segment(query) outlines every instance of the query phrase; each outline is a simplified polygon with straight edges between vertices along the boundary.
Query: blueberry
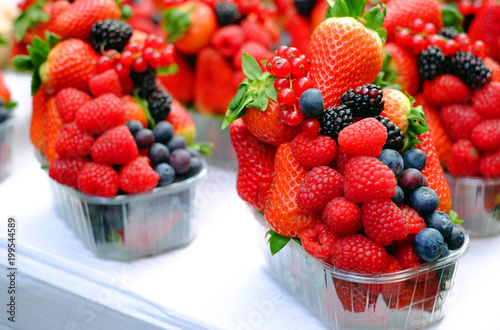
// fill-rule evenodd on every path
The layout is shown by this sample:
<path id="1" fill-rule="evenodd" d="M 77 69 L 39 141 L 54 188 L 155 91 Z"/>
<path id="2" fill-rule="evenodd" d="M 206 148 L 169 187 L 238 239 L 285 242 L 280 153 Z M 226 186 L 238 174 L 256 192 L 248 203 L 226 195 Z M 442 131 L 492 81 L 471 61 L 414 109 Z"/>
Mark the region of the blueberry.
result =
<path id="1" fill-rule="evenodd" d="M 167 145 L 167 146 L 171 153 L 172 152 L 177 149 L 182 149 L 186 148 L 187 144 L 185 138 L 181 135 L 175 135 L 177 136 L 173 136 Z"/>
<path id="2" fill-rule="evenodd" d="M 378 159 L 384 164 L 390 168 L 394 173 L 396 178 L 399 178 L 403 172 L 404 168 L 404 165 L 402 156 L 396 150 L 390 149 L 384 149 L 379 155 L 377 158 Z"/>
<path id="3" fill-rule="evenodd" d="M 199 173 L 202 169 L 203 168 L 203 164 L 201 158 L 202 157 L 192 156 L 191 160 L 190 161 L 190 169 L 185 173 L 185 177 L 188 178 L 192 177 Z"/>
<path id="4" fill-rule="evenodd" d="M 449 287 L 450 283 L 447 282 L 451 280 L 452 279 L 455 267 L 455 264 L 450 265 L 436 270 L 436 278 L 440 280 L 441 284 L 441 288 L 443 291 L 450 288 Z M 447 245 L 448 244 L 444 244 L 442 253 L 441 254 L 440 259 L 444 259 L 450 255 L 450 251 Z"/>
<path id="5" fill-rule="evenodd" d="M 417 188 L 424 185 L 423 184 L 425 178 L 424 176 L 419 170 L 411 168 L 403 171 L 401 175 L 398 180 L 398 185 L 400 185 L 403 190 L 403 191 L 408 192 L 412 191 Z"/>
<path id="6" fill-rule="evenodd" d="M 424 219 L 428 215 L 435 211 L 439 203 L 439 198 L 435 191 L 430 188 L 426 187 L 419 187 L 410 193 L 408 201 L 408 205 L 419 213 Z"/>
<path id="7" fill-rule="evenodd" d="M 0 123 L 2 123 L 6 121 L 10 118 L 10 114 L 9 113 L 6 109 L 2 108 L 0 108 Z"/>
<path id="8" fill-rule="evenodd" d="M 135 136 L 135 140 L 139 149 L 145 149 L 151 147 L 151 146 L 154 142 L 154 135 L 152 131 L 148 129 L 142 129 L 137 132 Z"/>
<path id="9" fill-rule="evenodd" d="M 451 234 L 453 227 L 453 223 L 450 217 L 445 213 L 441 211 L 436 210 L 428 216 L 426 220 L 426 224 L 428 228 L 433 228 L 437 230 L 442 234 L 445 239 Z"/>
<path id="10" fill-rule="evenodd" d="M 144 128 L 143 127 L 142 123 L 137 120 L 131 120 L 124 124 L 129 128 L 129 129 L 134 138 L 138 131 L 139 131 Z"/>
<path id="11" fill-rule="evenodd" d="M 425 166 L 426 162 L 426 157 L 425 152 L 419 149 L 410 149 L 403 153 L 402 157 L 403 157 L 405 169 L 414 168 L 418 170 L 422 170 Z"/>
<path id="12" fill-rule="evenodd" d="M 311 88 L 301 94 L 299 102 L 302 113 L 306 116 L 310 118 L 317 118 L 324 110 L 324 102 L 322 94 L 320 90 Z"/>
<path id="13" fill-rule="evenodd" d="M 444 239 L 439 231 L 435 229 L 431 228 L 425 228 L 416 234 L 413 244 L 414 249 L 416 254 L 422 259 L 426 261 L 433 261 L 439 258 L 443 251 L 445 243 Z"/>
<path id="14" fill-rule="evenodd" d="M 166 121 L 160 121 L 156 126 L 153 132 L 155 137 L 155 141 L 161 143 L 165 145 L 167 145 L 170 140 L 173 136 L 174 132 L 172 124 Z"/>
<path id="15" fill-rule="evenodd" d="M 403 191 L 401 187 L 400 186 L 396 186 L 396 192 L 394 196 L 390 199 L 398 206 L 399 206 L 404 203 L 405 196 Z M 387 149 L 385 150 L 389 150 L 391 149 Z"/>
<path id="16" fill-rule="evenodd" d="M 175 169 L 176 174 L 184 174 L 189 171 L 189 170 L 191 166 L 191 159 L 192 157 L 190 153 L 185 149 L 177 149 L 171 152 L 170 162 L 171 166 Z"/>
<path id="17" fill-rule="evenodd" d="M 165 186 L 170 184 L 174 181 L 175 177 L 175 172 L 174 168 L 170 165 L 165 163 L 160 163 L 162 164 L 158 164 L 154 169 L 156 173 L 157 172 L 160 177 L 158 184 L 158 186 Z"/>
<path id="18" fill-rule="evenodd" d="M 156 143 L 149 149 L 148 156 L 153 164 L 168 163 L 170 158 L 170 154 L 169 150 L 164 144 L 160 143 Z"/>
<path id="19" fill-rule="evenodd" d="M 446 238 L 446 243 L 447 243 L 450 250 L 455 250 L 461 248 L 465 241 L 465 235 L 462 229 L 455 225 L 453 228 L 450 236 Z"/>

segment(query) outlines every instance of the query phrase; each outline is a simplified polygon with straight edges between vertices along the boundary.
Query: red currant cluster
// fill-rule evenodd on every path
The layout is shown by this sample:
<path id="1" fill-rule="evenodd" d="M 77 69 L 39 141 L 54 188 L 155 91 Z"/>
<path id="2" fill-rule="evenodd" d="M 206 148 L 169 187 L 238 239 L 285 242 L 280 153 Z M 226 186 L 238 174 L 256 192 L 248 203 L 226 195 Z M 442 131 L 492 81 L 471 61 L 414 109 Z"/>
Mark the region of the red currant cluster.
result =
<path id="1" fill-rule="evenodd" d="M 458 4 L 458 8 L 460 12 L 461 13 L 466 16 L 469 15 L 474 15 L 482 8 L 483 4 L 483 0 L 460 0 Z"/>
<path id="2" fill-rule="evenodd" d="M 281 108 L 279 119 L 284 123 L 291 126 L 295 126 L 301 124 L 303 120 L 303 115 L 300 109 L 299 99 L 303 92 L 308 89 L 313 88 L 313 82 L 307 76 L 309 65 L 309 60 L 294 47 L 279 46 L 276 55 L 267 60 L 266 68 L 270 74 L 277 77 L 274 83 L 274 86 L 277 92 L 277 100 Z"/>
<path id="3" fill-rule="evenodd" d="M 118 75 L 123 78 L 129 76 L 131 68 L 138 73 L 146 71 L 149 66 L 155 69 L 162 67 L 167 67 L 175 62 L 174 56 L 175 50 L 173 45 L 165 42 L 164 38 L 154 35 L 149 35 L 143 45 L 133 42 L 127 44 L 124 51 L 120 53 L 112 49 L 104 52 L 97 62 L 97 72 L 101 73 L 110 69 L 114 68 Z"/>
<path id="4" fill-rule="evenodd" d="M 454 54 L 458 51 L 468 51 L 479 57 L 484 58 L 484 53 L 485 47 L 483 41 L 477 41 L 471 44 L 471 43 L 467 34 L 463 33 L 458 34 L 454 39 L 449 39 L 443 36 L 437 34 L 436 27 L 431 23 L 426 23 L 421 19 L 417 17 L 410 28 L 400 28 L 396 33 L 396 42 L 403 46 L 409 47 L 417 55 L 430 46 L 437 46 L 442 50 L 445 56 L 449 56 Z"/>

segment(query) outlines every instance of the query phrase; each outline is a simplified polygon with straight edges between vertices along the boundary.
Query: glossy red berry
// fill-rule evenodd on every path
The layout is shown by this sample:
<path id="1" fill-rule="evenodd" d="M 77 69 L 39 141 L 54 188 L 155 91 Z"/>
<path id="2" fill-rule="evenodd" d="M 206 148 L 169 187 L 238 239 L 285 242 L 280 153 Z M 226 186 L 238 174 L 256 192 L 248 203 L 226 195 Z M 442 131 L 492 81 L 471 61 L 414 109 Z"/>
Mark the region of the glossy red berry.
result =
<path id="1" fill-rule="evenodd" d="M 118 63 L 114 68 L 120 78 L 124 78 L 129 76 L 130 74 L 130 66 L 126 66 L 121 63 Z"/>
<path id="2" fill-rule="evenodd" d="M 146 61 L 143 57 L 138 57 L 140 58 L 135 59 L 132 65 L 133 70 L 138 73 L 141 73 L 147 70 L 148 65 Z"/>
<path id="3" fill-rule="evenodd" d="M 307 59 L 305 58 L 298 57 L 291 60 L 291 72 L 296 78 L 306 76 L 307 74 Z"/>
<path id="4" fill-rule="evenodd" d="M 292 110 L 288 112 L 285 123 L 290 126 L 296 126 L 301 124 L 303 120 L 303 116 L 301 111 L 299 110 Z"/>
<path id="5" fill-rule="evenodd" d="M 418 34 L 413 36 L 413 41 L 412 39 L 413 45 L 413 52 L 416 54 L 420 54 L 423 50 L 427 48 L 427 41 L 422 35 L 418 35 Z"/>
<path id="6" fill-rule="evenodd" d="M 125 49 L 129 51 L 133 54 L 135 54 L 139 52 L 141 48 L 139 47 L 142 47 L 138 44 L 134 43 L 130 43 L 125 46 Z"/>
<path id="7" fill-rule="evenodd" d="M 470 40 L 467 34 L 465 33 L 460 33 L 453 39 L 456 41 L 461 45 L 466 45 L 470 44 Z"/>
<path id="8" fill-rule="evenodd" d="M 112 60 L 107 56 L 101 56 L 98 60 L 96 65 L 97 73 L 102 73 L 112 68 Z"/>
<path id="9" fill-rule="evenodd" d="M 295 92 L 297 97 L 300 98 L 300 97 L 305 90 L 312 88 L 314 88 L 314 86 L 312 82 L 309 78 L 305 77 L 301 77 L 293 81 L 292 86 L 292 87 Z"/>
<path id="10" fill-rule="evenodd" d="M 119 61 L 122 65 L 127 66 L 131 66 L 133 62 L 133 54 L 129 51 L 126 50 L 121 53 Z"/>
<path id="11" fill-rule="evenodd" d="M 280 78 L 282 78 L 286 77 L 290 74 L 291 68 L 290 62 L 284 58 L 279 57 L 281 58 L 276 59 L 270 63 L 272 67 L 271 69 L 274 75 Z"/>
<path id="12" fill-rule="evenodd" d="M 412 29 L 416 32 L 423 32 L 425 27 L 425 24 L 423 20 L 419 18 L 415 19 L 412 25 Z"/>
<path id="13" fill-rule="evenodd" d="M 275 90 L 279 92 L 281 89 L 286 88 L 290 88 L 290 80 L 287 78 L 277 78 L 274 83 Z"/>
<path id="14" fill-rule="evenodd" d="M 293 47 L 288 47 L 285 52 L 284 57 L 288 59 L 292 59 L 300 56 L 300 53 L 297 48 Z"/>
<path id="15" fill-rule="evenodd" d="M 273 63 L 277 60 L 281 58 L 280 56 L 274 56 L 270 58 L 269 58 L 266 63 L 266 67 L 269 73 L 271 73 L 271 75 L 275 75 L 273 69 Z"/>
<path id="16" fill-rule="evenodd" d="M 276 49 L 276 52 L 277 56 L 281 57 L 285 57 L 285 52 L 288 48 L 287 46 L 281 45 Z"/>
<path id="17" fill-rule="evenodd" d="M 294 105 L 297 99 L 296 94 L 294 91 L 288 88 L 284 88 L 279 91 L 277 96 L 277 100 L 280 105 L 285 105 L 290 107 Z"/>
<path id="18" fill-rule="evenodd" d="M 321 127 L 320 126 L 319 121 L 316 119 L 306 119 L 301 125 L 302 131 L 309 137 L 314 137 L 318 135 Z"/>
<path id="19" fill-rule="evenodd" d="M 442 49 L 443 53 L 445 56 L 449 56 L 455 54 L 458 50 L 458 44 L 456 41 L 452 40 L 447 40 Z"/>
<path id="20" fill-rule="evenodd" d="M 485 55 L 485 45 L 483 41 L 479 40 L 476 40 L 472 45 L 472 53 L 475 55 L 484 59 Z"/>
<path id="21" fill-rule="evenodd" d="M 435 25 L 432 23 L 426 23 L 424 27 L 424 31 L 428 36 L 433 35 L 437 33 Z"/>
<path id="22" fill-rule="evenodd" d="M 401 29 L 396 32 L 396 42 L 401 45 L 404 46 L 411 46 L 412 44 L 412 35 L 408 29 Z"/>

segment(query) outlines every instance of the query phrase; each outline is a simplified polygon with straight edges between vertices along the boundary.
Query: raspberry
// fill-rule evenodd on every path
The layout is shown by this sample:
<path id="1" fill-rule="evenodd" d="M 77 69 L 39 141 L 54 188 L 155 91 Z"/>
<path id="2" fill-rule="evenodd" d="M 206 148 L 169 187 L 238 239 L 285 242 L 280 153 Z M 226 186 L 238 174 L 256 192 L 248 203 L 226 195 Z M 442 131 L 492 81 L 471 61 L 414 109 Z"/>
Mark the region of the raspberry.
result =
<path id="1" fill-rule="evenodd" d="M 450 56 L 448 60 L 448 65 L 450 73 L 457 76 L 471 89 L 480 89 L 488 84 L 492 78 L 492 72 L 487 68 L 482 59 L 469 52 L 463 51 L 459 51 L 455 54 Z"/>
<path id="2" fill-rule="evenodd" d="M 91 196 L 108 197 L 112 197 L 116 196 L 119 190 L 119 178 L 118 174 L 111 166 L 92 162 L 88 162 L 82 169 L 78 177 L 78 188 L 84 193 Z"/>
<path id="3" fill-rule="evenodd" d="M 78 110 L 85 105 L 88 101 L 92 100 L 92 97 L 86 93 L 79 90 L 75 88 L 70 87 L 61 90 L 57 94 L 55 100 L 58 111 L 64 123 L 69 123 L 75 120 L 75 117 Z"/>
<path id="4" fill-rule="evenodd" d="M 473 128 L 480 124 L 483 120 L 482 116 L 475 111 L 472 107 L 465 105 L 452 105 L 443 107 L 439 113 L 440 120 L 445 131 L 452 141 L 456 141 L 460 139 L 468 139 Z"/>
<path id="5" fill-rule="evenodd" d="M 425 99 L 431 106 L 440 107 L 452 104 L 462 104 L 469 96 L 470 92 L 466 85 L 456 76 L 446 74 L 438 76 L 434 79 L 429 81 L 424 81 L 423 86 L 423 94 Z"/>
<path id="6" fill-rule="evenodd" d="M 125 109 L 122 100 L 113 94 L 105 94 L 97 98 L 88 102 L 76 112 L 76 122 L 80 129 L 92 134 L 101 133 L 111 128 L 121 125 L 125 123 Z"/>
<path id="7" fill-rule="evenodd" d="M 354 156 L 368 156 L 375 157 L 379 155 L 386 142 L 388 134 L 386 128 L 374 118 L 366 118 L 355 123 L 345 128 L 340 132 L 338 140 L 339 146 L 347 153 Z"/>
<path id="8" fill-rule="evenodd" d="M 348 161 L 353 157 L 349 155 L 346 152 L 339 148 L 336 156 L 333 163 L 335 168 L 341 175 L 345 175 L 345 171 Z"/>
<path id="9" fill-rule="evenodd" d="M 483 155 L 480 161 L 479 169 L 481 176 L 491 178 L 500 178 L 500 150 L 497 151 Z"/>
<path id="10" fill-rule="evenodd" d="M 404 146 L 404 134 L 389 118 L 381 116 L 374 117 L 386 128 L 388 136 L 385 144 L 382 149 L 386 149 L 401 150 Z"/>
<path id="11" fill-rule="evenodd" d="M 336 197 L 341 196 L 343 184 L 343 178 L 337 171 L 326 166 L 319 166 L 311 170 L 300 184 L 298 190 L 296 200 L 298 207 L 308 214 L 321 213 L 330 200 Z"/>
<path id="12" fill-rule="evenodd" d="M 480 115 L 486 118 L 493 119 L 500 119 L 500 82 L 492 82 L 480 90 L 476 92 L 472 100 L 472 104 L 474 108 Z"/>
<path id="13" fill-rule="evenodd" d="M 116 165 L 124 164 L 138 157 L 138 149 L 135 140 L 127 126 L 122 125 L 109 130 L 104 133 L 98 138 L 95 141 L 91 149 L 91 155 L 95 162 Z"/>
<path id="14" fill-rule="evenodd" d="M 421 230 L 425 228 L 426 228 L 425 220 L 413 209 L 410 207 L 404 204 L 402 204 L 399 208 L 403 213 L 406 217 L 408 232 L 410 234 L 416 234 Z"/>
<path id="15" fill-rule="evenodd" d="M 327 203 L 323 211 L 322 216 L 323 221 L 331 227 L 333 233 L 339 236 L 344 236 L 357 233 L 362 229 L 361 211 L 360 207 L 356 204 L 342 197 L 336 197 Z"/>
<path id="16" fill-rule="evenodd" d="M 332 251 L 334 244 L 338 241 L 339 237 L 332 233 L 331 229 L 326 225 L 319 222 L 315 222 L 311 225 L 300 231 L 300 239 L 304 248 L 308 253 L 316 258 L 324 261 L 331 264 Z"/>
<path id="17" fill-rule="evenodd" d="M 487 152 L 496 150 L 500 148 L 500 118 L 495 120 L 486 120 L 471 130 L 470 139 L 473 145 L 482 152 Z"/>
<path id="18" fill-rule="evenodd" d="M 77 179 L 80 172 L 84 165 L 90 161 L 86 158 L 73 158 L 63 159 L 59 158 L 52 161 L 49 165 L 49 176 L 56 181 L 60 183 L 74 188 L 78 188 L 78 183 Z"/>
<path id="19" fill-rule="evenodd" d="M 411 305 L 412 310 L 414 308 L 420 310 L 433 311 L 437 296 L 440 287 L 439 280 L 435 278 L 430 278 L 426 281 L 415 284 L 407 284 L 405 288 L 396 296 L 391 297 L 391 300 L 389 304 L 389 308 L 394 309 L 402 309 Z"/>
<path id="20" fill-rule="evenodd" d="M 469 140 L 462 139 L 455 142 L 452 147 L 450 155 L 447 162 L 447 168 L 450 174 L 458 176 L 476 176 L 479 172 L 479 153 L 473 145 Z"/>
<path id="21" fill-rule="evenodd" d="M 420 267 L 420 263 L 418 262 L 419 258 L 417 254 L 415 252 L 413 247 L 413 243 L 410 245 L 403 246 L 395 249 L 395 256 L 399 261 L 400 262 L 403 269 L 408 269 L 416 267 Z"/>
<path id="22" fill-rule="evenodd" d="M 273 42 L 271 34 L 266 30 L 266 28 L 257 21 L 246 19 L 241 22 L 240 26 L 243 30 L 245 40 L 254 41 L 259 43 L 265 47 L 271 49 Z M 288 81 L 288 86 L 290 84 Z"/>
<path id="23" fill-rule="evenodd" d="M 219 2 L 214 8 L 217 18 L 220 26 L 224 26 L 237 23 L 241 20 L 241 14 L 238 9 L 238 8 L 234 3 L 230 2 Z"/>
<path id="24" fill-rule="evenodd" d="M 363 284 L 339 279 L 340 278 L 333 277 L 334 287 L 335 285 L 335 290 L 344 310 L 347 311 L 357 313 L 362 313 L 366 311 L 371 311 L 375 310 L 377 299 L 377 297 L 366 290 Z"/>
<path id="25" fill-rule="evenodd" d="M 120 189 L 130 194 L 134 194 L 146 192 L 152 190 L 158 184 L 159 176 L 149 164 L 150 162 L 148 157 L 140 156 L 124 165 L 120 171 Z"/>
<path id="26" fill-rule="evenodd" d="M 395 240 L 403 239 L 407 236 L 408 232 L 407 220 L 405 214 L 389 199 L 384 198 L 371 201 L 363 204 L 361 208 L 362 212 L 362 220 L 365 234 L 372 239 L 378 244 L 384 246 L 391 244 Z"/>
<path id="27" fill-rule="evenodd" d="M 93 76 L 89 81 L 89 88 L 91 92 L 94 97 L 98 97 L 104 94 L 113 94 L 119 97 L 122 95 L 122 89 L 120 79 L 117 73 L 114 69 L 110 69 L 100 74 Z"/>
<path id="28" fill-rule="evenodd" d="M 373 274 L 382 272 L 388 264 L 388 255 L 384 248 L 369 238 L 361 234 L 355 234 L 341 237 L 334 246 L 332 253 L 332 261 L 334 266 L 341 270 L 363 273 L 369 273 Z"/>
<path id="29" fill-rule="evenodd" d="M 436 46 L 430 46 L 421 52 L 417 57 L 417 64 L 422 80 L 431 80 L 444 72 L 446 58 L 440 48 Z"/>
<path id="30" fill-rule="evenodd" d="M 236 53 L 242 45 L 245 40 L 244 32 L 240 26 L 236 25 L 231 25 L 218 29 L 212 38 L 212 43 L 217 51 L 223 56 L 227 58 L 232 58 Z"/>
<path id="31" fill-rule="evenodd" d="M 101 21 L 92 25 L 91 36 L 91 43 L 94 49 L 99 53 L 103 50 L 115 49 L 119 52 L 122 52 L 133 34 L 132 27 L 124 21 L 113 19 L 106 19 L 108 20 Z"/>
<path id="32" fill-rule="evenodd" d="M 390 198 L 394 196 L 396 189 L 397 181 L 393 172 L 385 165 L 376 158 L 364 156 L 359 156 L 350 159 L 346 166 L 344 181 L 344 194 L 347 199 L 355 203 L 366 202 L 380 198 Z"/>
<path id="33" fill-rule="evenodd" d="M 296 161 L 305 168 L 312 168 L 317 166 L 328 165 L 335 157 L 337 150 L 337 144 L 331 137 L 323 135 L 319 135 L 315 137 L 310 137 L 301 131 L 291 142 L 291 151 Z"/>
<path id="34" fill-rule="evenodd" d="M 365 84 L 367 85 L 358 86 L 353 89 L 351 88 L 341 96 L 340 104 L 345 105 L 351 109 L 354 117 L 360 117 L 362 118 L 378 116 L 384 109 L 385 102 L 383 98 L 383 94 L 382 90 L 379 86 L 371 84 Z"/>
<path id="35" fill-rule="evenodd" d="M 353 119 L 352 110 L 346 106 L 342 105 L 338 107 L 332 107 L 323 112 L 318 119 L 321 127 L 320 133 L 332 137 L 336 142 L 338 139 L 339 133 L 346 127 L 353 124 Z"/>
<path id="36" fill-rule="evenodd" d="M 74 157 L 84 157 L 90 155 L 90 152 L 94 139 L 91 135 L 80 129 L 75 122 L 73 122 L 63 126 L 61 132 L 58 137 L 54 146 L 54 148 L 59 157 L 63 158 Z"/>
<path id="37" fill-rule="evenodd" d="M 161 121 L 166 120 L 169 114 L 171 109 L 172 97 L 168 92 L 158 89 L 151 94 L 148 100 L 149 110 L 151 116 L 155 121 L 157 123 Z"/>
<path id="38" fill-rule="evenodd" d="M 404 281 L 400 282 L 395 282 L 380 284 L 364 284 L 365 289 L 370 292 L 370 294 L 377 296 L 381 293 L 385 297 L 390 297 L 399 293 L 405 288 Z M 388 255 L 388 263 L 386 268 L 381 272 L 384 274 L 388 274 L 396 272 L 402 271 L 403 269 L 400 262 L 392 255 Z"/>

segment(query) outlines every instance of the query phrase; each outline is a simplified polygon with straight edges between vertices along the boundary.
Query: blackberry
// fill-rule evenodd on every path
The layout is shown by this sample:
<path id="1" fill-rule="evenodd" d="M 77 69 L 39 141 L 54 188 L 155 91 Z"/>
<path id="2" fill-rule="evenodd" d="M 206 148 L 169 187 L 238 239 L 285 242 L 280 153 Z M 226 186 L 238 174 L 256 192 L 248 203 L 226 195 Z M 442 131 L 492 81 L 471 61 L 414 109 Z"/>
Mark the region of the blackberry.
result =
<path id="1" fill-rule="evenodd" d="M 482 59 L 469 52 L 459 51 L 455 54 L 450 56 L 448 62 L 450 72 L 458 77 L 471 89 L 480 89 L 491 81 L 492 77 L 492 72 L 487 68 Z"/>
<path id="2" fill-rule="evenodd" d="M 145 71 L 139 74 L 132 69 L 130 73 L 130 76 L 134 84 L 135 89 L 139 89 L 139 96 L 147 100 L 156 89 L 156 70 L 150 67 Z"/>
<path id="3" fill-rule="evenodd" d="M 361 117 L 363 118 L 377 116 L 383 111 L 385 103 L 383 99 L 383 94 L 382 90 L 379 86 L 371 84 L 366 84 L 350 89 L 342 95 L 340 103 L 349 107 L 352 111 L 354 117 Z"/>
<path id="4" fill-rule="evenodd" d="M 392 149 L 397 151 L 402 149 L 404 146 L 404 135 L 397 125 L 394 124 L 389 118 L 382 116 L 376 116 L 375 118 L 382 124 L 386 127 L 388 135 L 385 145 L 384 144 L 383 149 Z"/>
<path id="5" fill-rule="evenodd" d="M 436 46 L 430 46 L 417 56 L 417 64 L 420 74 L 421 78 L 424 80 L 433 80 L 437 76 L 442 74 L 445 72 L 446 62 L 446 58 L 440 48 Z"/>
<path id="6" fill-rule="evenodd" d="M 170 112 L 171 108 L 172 96 L 167 92 L 162 90 L 156 89 L 151 95 L 148 99 L 149 111 L 152 117 L 155 121 L 157 123 L 166 119 Z"/>
<path id="7" fill-rule="evenodd" d="M 216 14 L 219 25 L 222 26 L 238 23 L 241 18 L 241 14 L 238 8 L 234 3 L 226 2 L 221 2 L 216 5 L 214 9 Z"/>
<path id="8" fill-rule="evenodd" d="M 331 107 L 325 111 L 321 113 L 318 119 L 320 124 L 320 133 L 331 137 L 337 141 L 339 133 L 344 128 L 352 124 L 353 124 L 353 115 L 351 109 L 345 105 L 341 105 L 337 107 Z"/>
<path id="9" fill-rule="evenodd" d="M 294 4 L 298 12 L 302 15 L 307 16 L 310 14 L 316 3 L 316 0 L 294 0 Z"/>
<path id="10" fill-rule="evenodd" d="M 459 33 L 458 32 L 454 27 L 443 27 L 437 34 L 449 39 L 453 40 Z"/>
<path id="11" fill-rule="evenodd" d="M 105 50 L 114 49 L 120 52 L 122 52 L 132 36 L 133 31 L 130 25 L 120 20 L 109 19 L 95 23 L 92 27 L 91 34 L 91 43 L 94 49 L 99 53 L 101 52 L 101 47 Z"/>

